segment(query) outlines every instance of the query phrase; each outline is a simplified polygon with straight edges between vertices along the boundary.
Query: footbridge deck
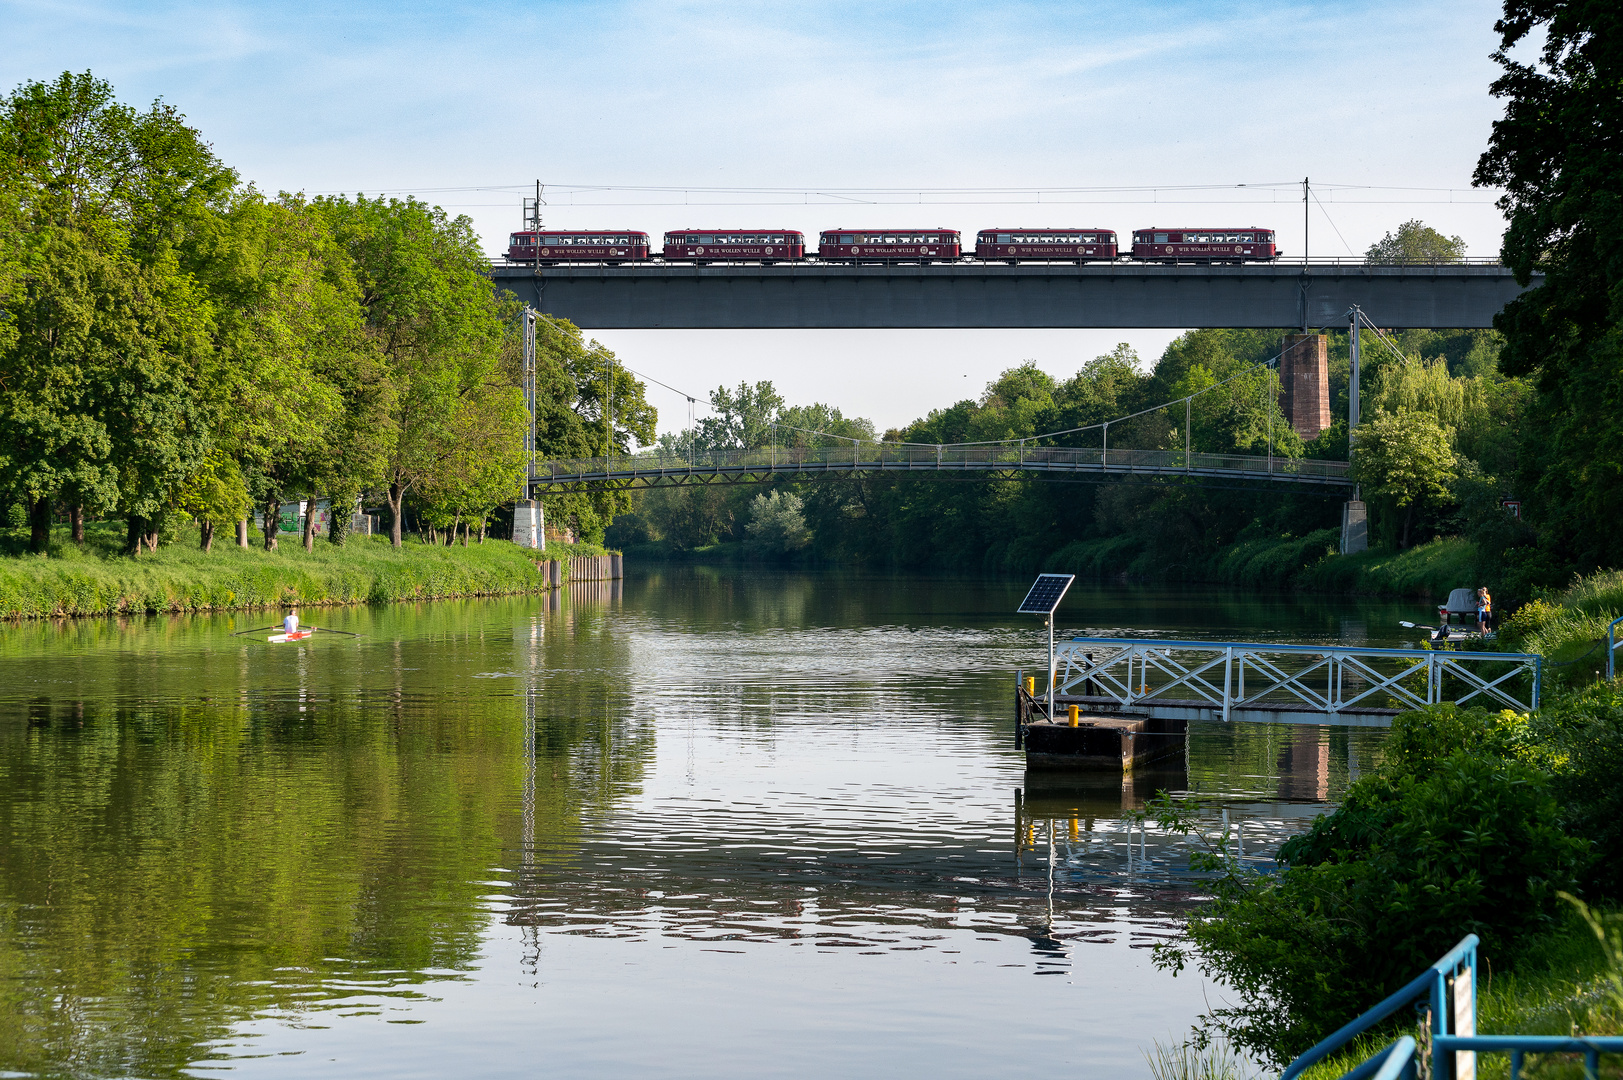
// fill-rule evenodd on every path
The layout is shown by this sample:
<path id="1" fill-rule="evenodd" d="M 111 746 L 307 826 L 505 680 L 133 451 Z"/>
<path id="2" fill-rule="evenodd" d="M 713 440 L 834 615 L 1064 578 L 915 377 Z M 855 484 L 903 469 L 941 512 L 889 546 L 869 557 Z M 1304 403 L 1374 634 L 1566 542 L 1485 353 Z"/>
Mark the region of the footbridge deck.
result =
<path id="1" fill-rule="evenodd" d="M 1085 480 L 1095 477 L 1134 477 L 1285 484 L 1340 492 L 1352 486 L 1346 462 L 1161 450 L 997 446 L 971 447 L 863 443 L 851 448 L 799 448 L 695 453 L 689 457 L 657 452 L 602 458 L 553 461 L 539 464 L 530 479 L 531 493 L 688 486 L 722 483 L 763 483 L 789 478 L 887 476 L 910 476 L 933 479 L 1012 479 Z"/>

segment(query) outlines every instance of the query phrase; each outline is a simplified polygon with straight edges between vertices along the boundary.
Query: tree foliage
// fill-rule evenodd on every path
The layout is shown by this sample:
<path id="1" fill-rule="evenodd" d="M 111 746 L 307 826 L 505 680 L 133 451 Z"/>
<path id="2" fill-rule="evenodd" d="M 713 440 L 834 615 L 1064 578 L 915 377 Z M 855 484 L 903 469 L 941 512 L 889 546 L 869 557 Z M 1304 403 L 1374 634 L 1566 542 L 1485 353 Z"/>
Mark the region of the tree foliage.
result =
<path id="1" fill-rule="evenodd" d="M 1371 246 L 1366 253 L 1366 261 L 1373 263 L 1431 263 L 1454 262 L 1464 258 L 1467 247 L 1465 241 L 1459 236 L 1448 237 L 1418 220 L 1412 220 L 1402 223 L 1395 232 L 1388 231 L 1382 239 Z"/>
<path id="2" fill-rule="evenodd" d="M 1599 0 L 1508 0 L 1496 28 L 1502 39 L 1494 58 L 1504 70 L 1491 89 L 1507 105 L 1476 168 L 1475 182 L 1504 188 L 1499 204 L 1509 221 L 1501 255 L 1525 286 L 1538 271 L 1545 281 L 1508 304 L 1494 322 L 1505 338 L 1504 371 L 1533 379 L 1538 394 L 1525 418 L 1527 452 L 1518 471 L 1529 514 L 1546 544 L 1582 566 L 1623 564 L 1623 535 L 1615 526 L 1623 516 L 1623 252 L 1623 156 L 1617 148 L 1617 132 L 1623 129 L 1623 11 Z M 1520 59 L 1512 52 L 1525 43 L 1538 49 L 1534 58 Z"/>
<path id="3" fill-rule="evenodd" d="M 426 523 L 486 518 L 492 507 L 521 493 L 527 423 L 520 380 L 515 300 L 492 289 L 470 221 L 411 199 L 267 197 L 240 180 L 174 108 L 159 101 L 143 112 L 119 103 L 105 80 L 71 72 L 49 82 L 26 82 L 0 101 L 0 492 L 23 504 L 36 551 L 47 549 L 53 515 L 116 514 L 126 519 L 130 552 L 152 547 L 191 517 L 206 548 L 218 523 L 235 522 L 245 543 L 247 500 L 264 508 L 266 547 L 275 547 L 280 506 L 287 500 L 330 500 L 337 543 L 351 507 L 370 496 L 389 502 L 397 545 L 410 512 Z M 590 432 L 612 397 L 616 446 L 653 441 L 653 415 L 635 378 L 620 368 L 611 394 L 596 350 L 547 349 L 539 393 L 543 432 L 592 451 Z M 616 509 L 613 496 L 583 503 L 588 534 Z"/>

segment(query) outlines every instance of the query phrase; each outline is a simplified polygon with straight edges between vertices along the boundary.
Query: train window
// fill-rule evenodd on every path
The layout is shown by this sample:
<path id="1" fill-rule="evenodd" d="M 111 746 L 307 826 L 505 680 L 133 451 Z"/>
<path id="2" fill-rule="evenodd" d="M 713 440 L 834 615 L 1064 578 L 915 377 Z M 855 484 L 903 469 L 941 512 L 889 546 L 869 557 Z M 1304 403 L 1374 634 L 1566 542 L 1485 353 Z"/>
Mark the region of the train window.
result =
<path id="1" fill-rule="evenodd" d="M 842 234 L 839 238 L 839 244 L 850 244 L 855 242 L 855 236 L 851 234 Z"/>
<path id="2" fill-rule="evenodd" d="M 1153 242 L 1163 244 L 1168 242 L 1169 236 L 1171 234 L 1163 233 L 1155 233 Z"/>
<path id="3" fill-rule="evenodd" d="M 1002 244 L 1007 244 L 1011 242 L 1011 234 L 998 234 L 996 242 Z"/>

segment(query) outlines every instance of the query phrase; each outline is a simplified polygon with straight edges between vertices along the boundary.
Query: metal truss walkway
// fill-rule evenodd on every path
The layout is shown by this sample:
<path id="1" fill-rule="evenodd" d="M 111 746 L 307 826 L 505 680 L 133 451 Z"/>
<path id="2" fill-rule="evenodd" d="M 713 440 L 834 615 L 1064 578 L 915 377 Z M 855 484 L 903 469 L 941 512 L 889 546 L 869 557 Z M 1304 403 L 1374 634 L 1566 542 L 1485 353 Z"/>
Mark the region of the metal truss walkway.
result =
<path id="1" fill-rule="evenodd" d="M 1109 708 L 1159 719 L 1280 722 L 1356 726 L 1388 726 L 1396 712 L 1444 702 L 1530 711 L 1539 707 L 1543 658 L 1533 654 L 1116 638 L 1077 637 L 1060 645 L 1055 654 L 1055 703 Z"/>
<path id="2" fill-rule="evenodd" d="M 826 477 L 908 476 L 929 479 L 1002 479 L 1031 478 L 1078 481 L 1096 477 L 1133 477 L 1275 484 L 1340 491 L 1351 487 L 1347 462 L 1162 450 L 996 446 L 974 447 L 865 443 L 853 448 L 782 448 L 771 450 L 701 452 L 689 458 L 659 452 L 539 463 L 530 479 L 531 496 L 560 492 L 690 486 L 724 483 L 764 483 L 784 479 Z"/>

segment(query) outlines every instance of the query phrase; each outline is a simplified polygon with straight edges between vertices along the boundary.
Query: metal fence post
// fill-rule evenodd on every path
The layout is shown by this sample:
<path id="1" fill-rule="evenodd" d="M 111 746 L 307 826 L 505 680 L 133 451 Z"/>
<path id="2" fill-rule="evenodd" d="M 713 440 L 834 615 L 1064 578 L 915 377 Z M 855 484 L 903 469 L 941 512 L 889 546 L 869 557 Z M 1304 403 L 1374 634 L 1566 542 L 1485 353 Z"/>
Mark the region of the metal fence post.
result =
<path id="1" fill-rule="evenodd" d="M 1234 651 L 1232 645 L 1225 649 L 1223 720 L 1228 723 L 1231 719 L 1232 699 L 1231 687 L 1232 681 Z"/>

